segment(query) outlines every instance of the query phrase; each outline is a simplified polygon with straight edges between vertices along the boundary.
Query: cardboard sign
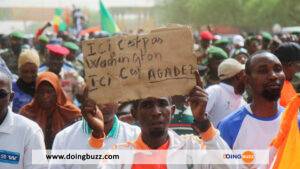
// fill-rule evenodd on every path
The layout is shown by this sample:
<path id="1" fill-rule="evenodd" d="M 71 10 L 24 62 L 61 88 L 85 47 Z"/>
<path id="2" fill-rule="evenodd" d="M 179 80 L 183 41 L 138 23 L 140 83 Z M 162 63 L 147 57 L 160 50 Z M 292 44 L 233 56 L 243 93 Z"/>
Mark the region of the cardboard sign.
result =
<path id="1" fill-rule="evenodd" d="M 187 27 L 175 27 L 155 30 L 148 34 L 142 35 L 116 36 L 117 37 L 99 39 L 84 41 L 83 46 L 85 73 L 85 77 L 89 90 L 89 97 L 99 103 L 107 103 L 112 102 L 134 100 L 149 97 L 157 97 L 177 95 L 184 95 L 188 93 L 196 83 L 193 71 L 197 70 L 196 58 L 193 52 L 193 45 L 194 43 L 191 30 Z"/>

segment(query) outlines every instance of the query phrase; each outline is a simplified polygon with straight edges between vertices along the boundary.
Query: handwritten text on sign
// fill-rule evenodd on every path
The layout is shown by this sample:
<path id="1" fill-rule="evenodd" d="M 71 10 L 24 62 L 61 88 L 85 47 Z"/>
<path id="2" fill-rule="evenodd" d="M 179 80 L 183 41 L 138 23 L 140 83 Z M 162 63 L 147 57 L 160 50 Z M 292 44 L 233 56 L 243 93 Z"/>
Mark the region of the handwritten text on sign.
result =
<path id="1" fill-rule="evenodd" d="M 174 29 L 167 29 L 143 35 L 121 36 L 109 38 L 85 41 L 83 44 L 83 49 L 85 69 L 86 74 L 85 78 L 89 87 L 89 97 L 100 103 L 106 103 L 116 101 L 122 101 L 143 98 L 151 96 L 159 97 L 164 96 L 169 96 L 177 94 L 186 94 L 195 85 L 194 72 L 196 69 L 196 58 L 192 52 L 193 44 L 192 34 L 189 28 L 183 27 Z"/>

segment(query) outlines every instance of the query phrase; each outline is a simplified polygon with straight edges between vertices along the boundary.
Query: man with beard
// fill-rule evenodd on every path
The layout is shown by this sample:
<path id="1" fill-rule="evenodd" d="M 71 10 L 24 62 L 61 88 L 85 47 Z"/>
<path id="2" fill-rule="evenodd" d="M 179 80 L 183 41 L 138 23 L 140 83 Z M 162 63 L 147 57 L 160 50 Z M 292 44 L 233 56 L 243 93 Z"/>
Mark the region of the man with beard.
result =
<path id="1" fill-rule="evenodd" d="M 229 149 L 228 146 L 220 136 L 218 131 L 213 126 L 207 118 L 204 112 L 208 97 L 203 88 L 198 71 L 195 76 L 196 76 L 197 85 L 192 89 L 189 95 L 189 101 L 194 118 L 193 127 L 199 136 L 189 135 L 181 137 L 171 130 L 169 128 L 171 117 L 175 110 L 175 106 L 171 104 L 171 99 L 166 97 L 156 98 L 158 97 L 150 97 L 136 101 L 133 106 L 133 113 L 141 128 L 141 133 L 137 139 L 123 144 L 116 145 L 116 149 L 129 150 L 167 150 L 174 153 L 167 154 L 161 153 L 149 155 L 145 154 L 139 154 L 133 155 L 131 164 L 125 165 L 126 164 L 107 165 L 103 167 L 110 168 L 121 168 L 136 169 L 159 168 L 163 169 L 170 168 L 178 168 L 183 169 L 189 166 L 185 164 L 176 165 L 168 164 L 166 163 L 173 159 L 175 154 L 181 150 L 192 150 L 211 149 L 215 150 L 222 149 Z M 90 141 L 90 145 L 94 147 L 105 146 L 103 142 L 103 131 L 99 130 L 95 133 L 100 133 L 91 137 Z M 230 168 L 230 166 L 224 165 L 219 165 L 201 164 L 201 162 L 207 162 L 206 156 L 202 156 L 199 160 L 197 164 L 194 168 Z M 166 159 L 160 163 L 150 164 L 138 164 L 143 160 L 147 160 L 143 162 L 150 162 L 153 158 Z M 197 157 L 187 154 L 192 160 Z M 98 122 L 100 118 L 94 117 Z"/>
<path id="2" fill-rule="evenodd" d="M 224 140 L 225 140 L 232 149 L 267 149 L 278 132 L 280 124 L 280 118 L 284 108 L 280 107 L 277 101 L 278 101 L 285 78 L 282 65 L 276 56 L 266 51 L 262 51 L 254 54 L 246 63 L 245 69 L 246 75 L 246 83 L 252 93 L 253 98 L 252 102 L 226 117 L 223 121 L 220 122 L 218 127 Z"/>
<path id="3" fill-rule="evenodd" d="M 25 35 L 21 32 L 15 31 L 17 32 L 11 32 L 13 33 L 9 34 L 10 48 L 7 49 L 7 51 L 2 53 L 1 56 L 2 58 L 5 62 L 10 71 L 14 74 L 17 74 L 18 72 L 18 62 L 19 54 L 21 53 L 22 49 L 23 42 Z"/>

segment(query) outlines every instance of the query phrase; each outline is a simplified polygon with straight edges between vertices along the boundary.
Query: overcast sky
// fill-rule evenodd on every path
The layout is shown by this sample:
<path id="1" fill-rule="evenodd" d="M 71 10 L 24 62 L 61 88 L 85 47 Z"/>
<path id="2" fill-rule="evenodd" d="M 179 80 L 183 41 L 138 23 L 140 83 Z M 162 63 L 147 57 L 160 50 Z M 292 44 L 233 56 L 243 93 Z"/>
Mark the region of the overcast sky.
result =
<path id="1" fill-rule="evenodd" d="M 94 10 L 98 10 L 98 4 L 99 0 L 0 0 L 0 7 L 47 7 L 45 8 L 54 7 L 72 7 L 72 3 L 79 7 L 84 8 L 89 8 Z M 155 0 L 102 0 L 108 8 L 109 7 L 150 7 L 154 5 L 154 1 L 157 1 Z"/>

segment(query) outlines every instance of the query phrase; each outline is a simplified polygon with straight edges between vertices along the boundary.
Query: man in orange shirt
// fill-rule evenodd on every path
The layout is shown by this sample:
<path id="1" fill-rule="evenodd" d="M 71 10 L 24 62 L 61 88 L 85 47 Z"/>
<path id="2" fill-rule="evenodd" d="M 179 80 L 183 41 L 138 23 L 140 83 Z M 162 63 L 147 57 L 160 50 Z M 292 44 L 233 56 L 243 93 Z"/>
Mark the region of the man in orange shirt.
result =
<path id="1" fill-rule="evenodd" d="M 181 137 L 169 129 L 171 117 L 175 110 L 175 106 L 171 104 L 170 99 L 166 97 L 156 98 L 158 97 L 150 97 L 136 101 L 133 107 L 133 114 L 139 123 L 141 128 L 141 133 L 137 139 L 123 144 L 116 145 L 116 149 L 129 150 L 171 150 L 175 151 L 184 150 L 199 150 L 203 149 L 218 150 L 229 150 L 229 147 L 221 137 L 218 130 L 214 128 L 205 114 L 205 107 L 208 97 L 203 88 L 198 71 L 196 74 L 197 84 L 189 95 L 189 101 L 192 111 L 195 121 L 194 119 L 193 127 L 197 134 L 197 136 L 191 135 Z M 130 164 L 123 164 L 107 165 L 103 167 L 114 169 L 125 168 L 128 169 L 162 169 L 173 168 L 188 169 L 188 164 L 173 165 L 167 163 L 174 157 L 169 154 L 158 153 L 153 156 L 145 154 L 138 154 L 134 156 Z M 104 146 L 103 141 L 105 134 L 103 134 L 103 129 L 100 127 L 94 130 L 89 141 L 90 145 L 95 148 L 100 148 Z M 234 168 L 234 166 L 223 164 L 224 165 L 201 164 L 208 161 L 207 156 L 203 156 L 198 163 L 200 165 L 195 165 L 194 168 L 202 169 L 211 168 L 219 169 Z M 101 123 L 101 112 L 95 111 L 91 115 L 96 123 Z M 140 164 L 141 160 L 148 162 L 155 157 L 163 161 L 158 164 Z M 193 156 L 190 158 L 198 158 Z"/>
<path id="2" fill-rule="evenodd" d="M 297 44 L 292 42 L 287 42 L 282 44 L 281 44 L 275 52 L 274 54 L 278 57 L 283 66 L 283 70 L 285 74 L 286 78 L 283 87 L 281 91 L 280 104 L 281 106 L 286 107 L 292 98 L 292 97 L 296 95 L 296 92 L 291 82 L 293 78 L 294 74 L 300 71 L 300 45 Z"/>

